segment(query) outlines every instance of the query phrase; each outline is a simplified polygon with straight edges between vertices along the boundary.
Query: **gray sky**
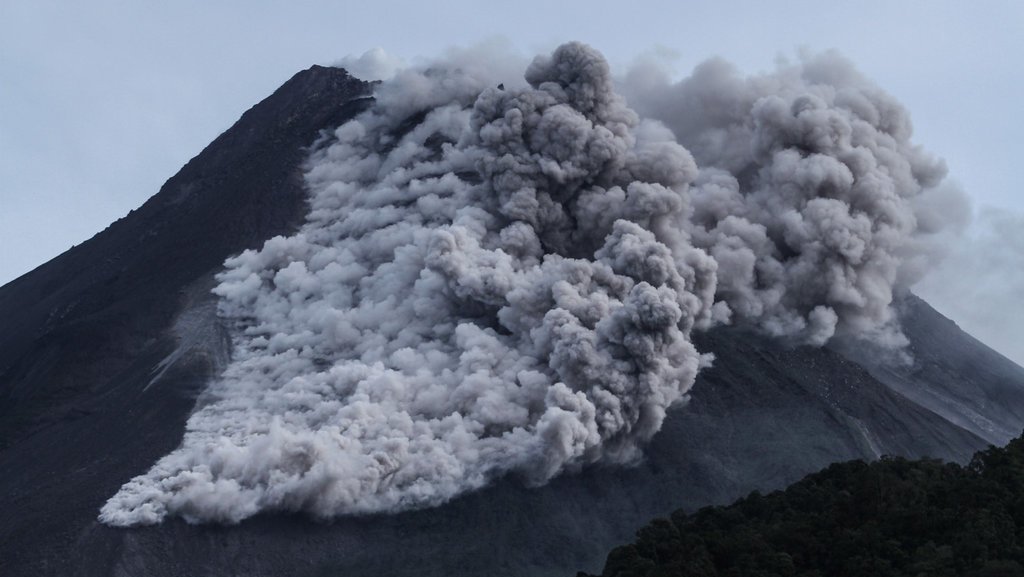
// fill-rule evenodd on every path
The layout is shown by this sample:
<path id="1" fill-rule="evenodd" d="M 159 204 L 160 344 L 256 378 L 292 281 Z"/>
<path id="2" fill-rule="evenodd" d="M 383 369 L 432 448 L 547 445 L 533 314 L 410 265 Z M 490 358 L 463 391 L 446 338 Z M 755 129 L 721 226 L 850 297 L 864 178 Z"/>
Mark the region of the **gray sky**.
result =
<path id="1" fill-rule="evenodd" d="M 0 5 L 0 284 L 9 281 L 90 237 L 152 196 L 163 182 L 250 107 L 299 70 L 315 63 L 325 64 L 378 47 L 411 63 L 447 48 L 501 36 L 523 53 L 543 52 L 568 39 L 582 40 L 603 51 L 614 65 L 625 66 L 641 54 L 661 49 L 677 55 L 674 66 L 681 76 L 706 57 L 723 56 L 748 73 L 769 69 L 779 55 L 793 55 L 797 49 L 838 49 L 912 111 L 918 142 L 948 161 L 951 177 L 970 194 L 976 206 L 1005 217 L 997 227 L 992 217 L 982 218 L 949 266 L 919 288 L 923 295 L 964 327 L 1019 362 L 1023 362 L 1024 284 L 1019 274 L 1000 274 L 1000 266 L 1024 268 L 1024 256 L 1013 250 L 1024 231 L 1004 222 L 1023 222 L 1024 199 L 1015 180 L 1024 128 L 1024 84 L 1019 62 L 1024 56 L 1024 2 L 933 2 L 863 1 L 854 3 L 794 2 L 502 2 L 391 2 L 218 0 L 165 2 L 96 0 L 87 3 L 38 0 L 1 0 Z M 975 264 L 969 276 L 953 268 L 967 262 Z"/>

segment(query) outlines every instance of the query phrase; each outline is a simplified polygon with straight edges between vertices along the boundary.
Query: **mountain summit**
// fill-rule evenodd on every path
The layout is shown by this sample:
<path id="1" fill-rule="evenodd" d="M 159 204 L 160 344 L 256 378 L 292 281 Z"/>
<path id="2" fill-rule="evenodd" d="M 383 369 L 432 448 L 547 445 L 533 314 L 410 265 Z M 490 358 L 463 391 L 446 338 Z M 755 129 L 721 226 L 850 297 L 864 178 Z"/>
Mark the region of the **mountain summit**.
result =
<path id="1" fill-rule="evenodd" d="M 263 513 L 234 525 L 191 525 L 175 517 L 150 527 L 123 529 L 99 523 L 99 510 L 121 486 L 180 445 L 188 417 L 210 404 L 205 388 L 232 360 L 231 334 L 211 292 L 227 258 L 299 229 L 309 208 L 303 173 L 311 145 L 373 104 L 371 86 L 336 68 L 314 67 L 300 73 L 252 109 L 166 183 L 148 202 L 88 241 L 0 289 L 0 431 L 0 511 L 0 557 L 7 575 L 568 575 L 577 570 L 598 571 L 607 552 L 652 517 L 677 509 L 724 503 L 753 490 L 776 489 L 832 462 L 890 454 L 964 460 L 991 443 L 1005 443 L 1024 427 L 1024 370 L 982 345 L 913 295 L 902 294 L 895 305 L 912 363 L 886 366 L 855 345 L 814 346 L 771 338 L 749 325 L 721 326 L 692 334 L 697 350 L 715 355 L 714 366 L 700 372 L 686 405 L 670 410 L 635 466 L 615 467 L 596 462 L 531 488 L 514 474 L 430 509 L 339 517 L 323 523 L 293 514 Z"/>

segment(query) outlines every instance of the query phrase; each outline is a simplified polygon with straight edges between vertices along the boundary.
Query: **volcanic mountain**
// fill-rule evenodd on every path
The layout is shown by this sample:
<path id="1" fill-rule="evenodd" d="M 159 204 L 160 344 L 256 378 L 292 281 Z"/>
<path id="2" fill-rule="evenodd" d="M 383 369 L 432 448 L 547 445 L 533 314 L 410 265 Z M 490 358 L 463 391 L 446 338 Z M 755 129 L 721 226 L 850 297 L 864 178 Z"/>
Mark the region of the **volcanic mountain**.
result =
<path id="1" fill-rule="evenodd" d="M 298 74 L 248 112 L 175 175 L 147 203 L 87 241 L 0 289 L 0 512 L 0 573 L 7 575 L 570 575 L 579 570 L 599 572 L 609 548 L 626 541 L 649 519 L 676 509 L 726 503 L 753 490 L 773 490 L 836 461 L 894 455 L 962 460 L 990 444 L 1003 444 L 1024 429 L 1024 370 L 976 340 L 911 293 L 899 294 L 896 304 L 911 363 L 886 365 L 855 344 L 818 347 L 785 342 L 738 323 L 693 334 L 698 350 L 715 354 L 714 365 L 700 372 L 688 403 L 672 409 L 637 464 L 625 467 L 596 464 L 531 488 L 512 475 L 434 508 L 313 520 L 298 514 L 264 513 L 235 525 L 189 524 L 177 517 L 149 527 L 113 528 L 96 520 L 101 507 L 124 483 L 179 446 L 185 423 L 232 355 L 231 337 L 211 292 L 225 259 L 299 227 L 307 211 L 303 172 L 309 149 L 321 136 L 373 105 L 372 86 L 339 69 L 315 66 Z"/>

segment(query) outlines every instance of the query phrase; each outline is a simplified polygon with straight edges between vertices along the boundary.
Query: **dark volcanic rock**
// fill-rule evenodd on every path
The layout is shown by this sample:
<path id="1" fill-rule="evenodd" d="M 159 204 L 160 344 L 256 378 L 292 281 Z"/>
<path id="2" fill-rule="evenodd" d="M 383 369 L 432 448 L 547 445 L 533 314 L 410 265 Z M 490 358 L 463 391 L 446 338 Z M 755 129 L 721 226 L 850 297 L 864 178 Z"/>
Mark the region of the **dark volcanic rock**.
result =
<path id="1" fill-rule="evenodd" d="M 914 360 L 909 365 L 873 364 L 863 350 L 841 350 L 845 354 L 871 368 L 872 374 L 898 392 L 993 444 L 1002 445 L 1020 435 L 1024 420 L 1024 369 L 997 352 L 963 332 L 950 320 L 938 314 L 924 301 L 911 295 L 901 301 L 900 308 L 904 331 L 911 340 L 910 352 Z M 954 343 L 950 335 L 961 335 Z M 955 354 L 951 354 L 950 346 L 955 346 Z"/>
<path id="2" fill-rule="evenodd" d="M 751 490 L 777 488 L 833 461 L 893 454 L 963 459 L 996 437 L 984 432 L 1019 430 L 1024 422 L 1024 370 L 989 351 L 921 301 L 909 298 L 903 312 L 916 359 L 913 367 L 865 370 L 867 355 L 854 350 L 790 348 L 741 328 L 718 329 L 698 337 L 700 349 L 717 354 L 716 366 L 701 375 L 690 404 L 671 413 L 643 462 L 632 469 L 594 467 L 531 490 L 512 478 L 438 508 L 398 515 L 345 518 L 324 524 L 295 516 L 263 515 L 233 527 L 190 526 L 176 519 L 152 528 L 113 529 L 95 522 L 99 507 L 129 478 L 141 473 L 180 442 L 185 420 L 204 385 L 225 361 L 227 343 L 208 290 L 224 258 L 297 226 L 305 209 L 299 164 L 320 130 L 334 127 L 366 106 L 369 87 L 337 69 L 315 67 L 298 75 L 251 111 L 172 178 L 149 202 L 89 241 L 0 289 L 0 406 L 0 575 L 571 575 L 578 569 L 598 571 L 610 547 L 630 539 L 636 528 L 673 509 L 726 502 Z M 989 425 L 971 427 L 980 413 Z"/>
<path id="3" fill-rule="evenodd" d="M 322 129 L 337 125 L 366 107 L 370 87 L 339 69 L 315 67 L 296 75 L 271 96 L 245 113 L 240 120 L 169 180 L 153 198 L 88 241 L 0 289 L 0 455 L 0 574 L 67 574 L 78 565 L 95 563 L 98 574 L 106 573 L 100 550 L 83 551 L 77 543 L 82 529 L 94 523 L 97 507 L 121 484 L 177 445 L 195 398 L 218 360 L 202 354 L 176 355 L 174 366 L 160 365 L 179 345 L 171 326 L 188 303 L 208 309 L 210 279 L 226 257 L 278 234 L 291 232 L 301 221 L 305 210 L 300 164 Z M 217 327 L 200 326 L 200 336 L 208 339 Z M 146 387 L 165 368 L 158 384 Z"/>

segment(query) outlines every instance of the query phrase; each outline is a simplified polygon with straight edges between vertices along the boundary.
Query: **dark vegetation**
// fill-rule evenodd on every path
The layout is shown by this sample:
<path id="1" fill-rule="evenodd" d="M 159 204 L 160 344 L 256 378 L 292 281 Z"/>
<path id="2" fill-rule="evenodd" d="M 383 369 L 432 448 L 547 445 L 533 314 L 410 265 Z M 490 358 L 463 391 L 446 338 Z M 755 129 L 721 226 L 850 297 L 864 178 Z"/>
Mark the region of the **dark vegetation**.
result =
<path id="1" fill-rule="evenodd" d="M 784 489 L 764 496 L 756 492 L 730 506 L 702 508 L 691 515 L 679 510 L 668 519 L 658 519 L 637 532 L 637 542 L 614 549 L 608 557 L 602 577 L 652 577 L 659 576 L 742 577 L 947 576 L 1024 577 L 1024 436 L 1003 447 L 981 451 L 965 466 L 933 460 L 914 461 L 889 457 L 869 464 L 859 460 L 835 464 Z"/>

